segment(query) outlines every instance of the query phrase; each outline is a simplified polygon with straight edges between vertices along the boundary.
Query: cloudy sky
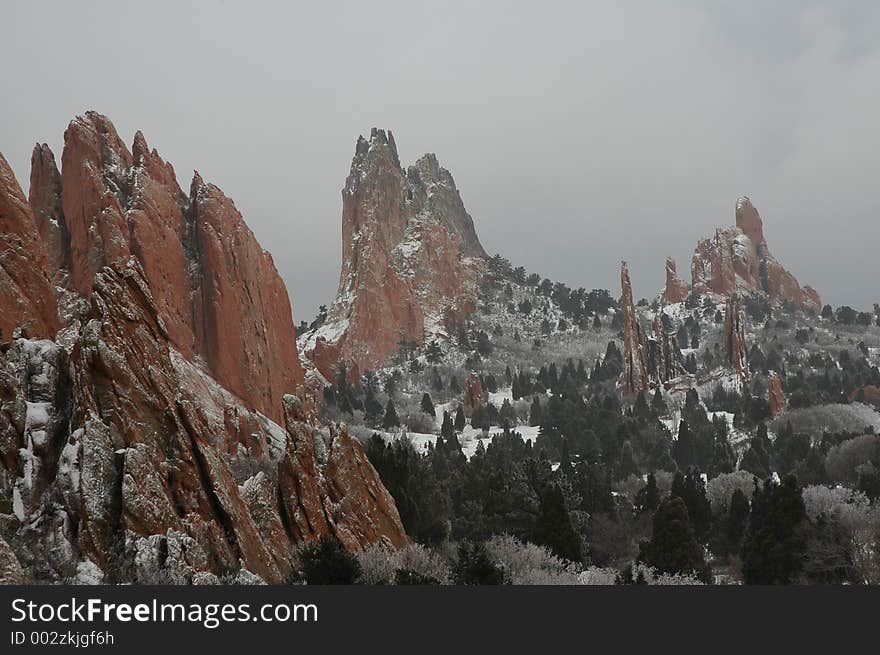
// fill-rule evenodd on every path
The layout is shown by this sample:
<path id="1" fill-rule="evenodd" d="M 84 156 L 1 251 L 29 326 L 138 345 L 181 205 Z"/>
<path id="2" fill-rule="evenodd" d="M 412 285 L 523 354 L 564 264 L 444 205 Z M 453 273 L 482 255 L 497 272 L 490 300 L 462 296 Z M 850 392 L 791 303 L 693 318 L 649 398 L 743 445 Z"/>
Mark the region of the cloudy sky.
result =
<path id="1" fill-rule="evenodd" d="M 628 259 L 637 296 L 653 296 L 663 283 L 664 257 L 673 254 L 686 274 L 696 240 L 733 221 L 736 197 L 748 194 L 763 216 L 770 250 L 803 282 L 815 286 L 827 302 L 868 308 L 880 299 L 880 84 L 880 2 L 751 1 L 607 2 L 476 3 L 408 0 L 339 3 L 115 2 L 5 4 L 3 11 L 0 147 L 25 187 L 33 142 L 49 142 L 59 158 L 63 132 L 71 117 L 92 108 L 109 116 L 128 143 L 137 128 L 174 166 L 185 189 L 194 168 L 232 197 L 265 248 L 271 251 L 292 295 L 295 319 L 311 319 L 318 305 L 333 300 L 339 272 L 341 192 L 358 135 L 375 126 L 392 129 L 405 164 L 430 150 L 451 170 L 487 251 L 574 286 L 617 288 L 619 259 Z"/>

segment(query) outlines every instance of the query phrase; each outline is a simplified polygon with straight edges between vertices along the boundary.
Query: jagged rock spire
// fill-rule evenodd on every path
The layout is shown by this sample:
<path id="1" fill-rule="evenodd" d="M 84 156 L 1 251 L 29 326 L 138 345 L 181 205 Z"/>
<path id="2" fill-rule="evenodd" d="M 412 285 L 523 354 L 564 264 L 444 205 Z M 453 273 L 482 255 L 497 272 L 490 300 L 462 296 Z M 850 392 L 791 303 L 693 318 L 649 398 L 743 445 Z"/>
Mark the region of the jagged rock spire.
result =
<path id="1" fill-rule="evenodd" d="M 623 313 L 624 335 L 624 366 L 619 383 L 619 388 L 624 395 L 632 395 L 649 389 L 649 379 L 647 353 L 648 351 L 647 340 L 634 305 L 631 283 L 627 264 L 622 260 L 621 265 L 621 287 L 622 291 L 621 304 Z"/>
<path id="2" fill-rule="evenodd" d="M 727 367 L 738 372 L 743 382 L 749 382 L 749 373 L 745 335 L 744 319 L 741 310 L 738 298 L 733 293 L 727 300 L 724 321 L 724 338 L 725 360 Z"/>

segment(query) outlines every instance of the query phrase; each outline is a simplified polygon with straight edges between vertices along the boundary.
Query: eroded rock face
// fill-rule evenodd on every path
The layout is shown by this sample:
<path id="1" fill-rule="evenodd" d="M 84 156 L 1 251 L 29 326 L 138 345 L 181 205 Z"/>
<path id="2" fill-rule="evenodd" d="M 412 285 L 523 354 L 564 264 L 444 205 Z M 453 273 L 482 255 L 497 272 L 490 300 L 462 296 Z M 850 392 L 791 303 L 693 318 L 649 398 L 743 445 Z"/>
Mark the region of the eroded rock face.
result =
<path id="1" fill-rule="evenodd" d="M 342 428 L 329 430 L 316 424 L 301 399 L 285 396 L 287 430 L 254 411 L 175 350 L 137 258 L 132 257 L 124 268 L 106 267 L 95 275 L 89 314 L 70 355 L 54 342 L 19 339 L 2 356 L 0 371 L 0 430 L 3 462 L 0 503 L 12 518 L 0 524 L 0 531 L 30 579 L 57 581 L 80 579 L 93 582 L 212 583 L 230 575 L 273 583 L 283 582 L 292 572 L 297 544 L 331 532 L 352 550 L 383 539 L 398 547 L 408 542 L 394 503 L 356 441 Z"/>
<path id="2" fill-rule="evenodd" d="M 734 293 L 728 299 L 725 311 L 724 322 L 724 349 L 726 366 L 738 372 L 743 381 L 747 382 L 749 378 L 749 371 L 747 355 L 747 346 L 745 338 L 745 328 L 743 315 L 737 298 Z"/>
<path id="3" fill-rule="evenodd" d="M 675 260 L 669 256 L 666 261 L 666 282 L 663 295 L 664 302 L 671 304 L 682 302 L 686 299 L 690 291 L 688 283 L 678 277 Z"/>
<path id="4" fill-rule="evenodd" d="M 443 332 L 446 325 L 459 321 L 475 309 L 478 283 L 485 271 L 485 254 L 450 173 L 440 167 L 434 154 L 426 154 L 405 171 L 400 164 L 392 133 L 374 129 L 369 140 L 360 137 L 343 193 L 342 233 L 343 237 L 342 268 L 337 296 L 324 325 L 305 338 L 301 349 L 327 379 L 335 379 L 337 362 L 344 362 L 352 375 L 380 366 L 400 348 L 401 340 L 422 343 L 426 336 Z"/>
<path id="5" fill-rule="evenodd" d="M 0 153 L 0 341 L 12 340 L 16 328 L 20 328 L 28 336 L 36 338 L 53 338 L 58 328 L 58 312 L 46 250 L 39 235 L 31 208 L 23 194 L 11 168 Z"/>
<path id="6" fill-rule="evenodd" d="M 776 371 L 771 371 L 769 376 L 768 391 L 768 402 L 772 416 L 776 416 L 787 411 L 787 401 L 784 393 L 782 387 L 781 379 L 779 375 Z"/>
<path id="7" fill-rule="evenodd" d="M 148 146 L 142 133 L 137 132 L 130 152 L 108 119 L 93 111 L 73 120 L 66 131 L 60 183 L 48 148 L 39 147 L 32 160 L 32 198 L 46 227 L 41 229 L 60 270 L 69 269 L 69 288 L 88 299 L 95 276 L 104 266 L 124 266 L 132 255 L 139 262 L 172 345 L 189 360 L 198 357 L 207 362 L 215 379 L 252 406 L 279 422 L 283 420 L 280 398 L 303 382 L 288 294 L 269 254 L 262 249 L 229 198 L 195 174 L 188 196 L 179 187 L 173 167 Z"/>
<path id="8" fill-rule="evenodd" d="M 681 351 L 674 335 L 664 328 L 660 315 L 657 314 L 652 324 L 653 332 L 652 336 L 648 340 L 648 365 L 651 379 L 654 383 L 663 385 L 678 378 L 686 373 L 683 362 Z"/>
<path id="9" fill-rule="evenodd" d="M 822 306 L 818 293 L 809 286 L 802 287 L 798 282 L 770 253 L 764 236 L 762 219 L 748 198 L 743 196 L 736 202 L 736 227 L 718 229 L 713 239 L 704 239 L 698 243 L 692 261 L 692 289 L 699 293 L 710 293 L 725 296 L 735 293 L 762 293 L 767 295 L 771 301 L 790 302 L 801 308 L 820 311 Z"/>
<path id="10" fill-rule="evenodd" d="M 618 386 L 622 394 L 628 395 L 636 394 L 643 391 L 647 392 L 649 387 L 648 349 L 647 339 L 634 306 L 632 288 L 628 268 L 626 262 L 621 262 L 621 309 L 623 313 L 624 350 L 623 354 L 624 362 L 623 371 L 619 380 Z"/>

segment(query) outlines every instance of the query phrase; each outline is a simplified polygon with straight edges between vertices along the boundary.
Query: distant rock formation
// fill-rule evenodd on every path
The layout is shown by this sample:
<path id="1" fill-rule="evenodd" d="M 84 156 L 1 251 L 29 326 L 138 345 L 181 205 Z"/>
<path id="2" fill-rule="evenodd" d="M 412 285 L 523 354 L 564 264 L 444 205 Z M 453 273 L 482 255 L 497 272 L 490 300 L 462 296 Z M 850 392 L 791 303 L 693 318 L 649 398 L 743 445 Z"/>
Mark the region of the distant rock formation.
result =
<path id="1" fill-rule="evenodd" d="M 466 416 L 471 416 L 474 410 L 487 404 L 488 399 L 482 385 L 479 375 L 475 372 L 471 370 L 466 381 L 463 396 L 463 405 Z"/>
<path id="2" fill-rule="evenodd" d="M 348 178 L 343 190 L 342 233 L 342 263 L 338 293 L 323 325 L 303 339 L 301 350 L 327 379 L 335 379 L 337 365 L 344 362 L 351 377 L 385 364 L 404 342 L 421 343 L 428 337 L 465 318 L 476 306 L 478 284 L 486 269 L 486 254 L 477 237 L 472 220 L 466 211 L 452 177 L 430 153 L 405 170 L 401 167 L 392 133 L 373 128 L 369 140 L 359 137 Z"/>
<path id="3" fill-rule="evenodd" d="M 657 313 L 652 324 L 653 334 L 648 339 L 649 352 L 648 357 L 649 370 L 651 379 L 657 384 L 664 384 L 685 374 L 682 355 L 675 336 L 671 334 L 664 328 L 661 314 Z"/>
<path id="4" fill-rule="evenodd" d="M 782 387 L 781 379 L 779 375 L 776 371 L 770 371 L 768 387 L 768 402 L 772 416 L 774 417 L 787 411 L 787 401 L 784 393 Z"/>
<path id="5" fill-rule="evenodd" d="M 688 283 L 678 277 L 675 259 L 669 256 L 666 261 L 666 282 L 663 294 L 663 298 L 665 302 L 670 304 L 682 302 L 686 299 L 690 291 Z"/>
<path id="6" fill-rule="evenodd" d="M 744 320 L 737 295 L 732 293 L 727 300 L 724 319 L 724 349 L 726 366 L 736 371 L 744 383 L 749 380 L 749 371 L 747 355 L 747 346 L 745 338 L 745 331 Z"/>
<path id="7" fill-rule="evenodd" d="M 801 287 L 797 280 L 770 254 L 763 232 L 763 221 L 748 197 L 742 197 L 736 203 L 736 227 L 717 229 L 714 238 L 701 240 L 697 245 L 692 261 L 692 289 L 696 292 L 728 296 L 735 293 L 764 293 L 771 301 L 790 302 L 804 309 L 820 311 L 822 306 L 818 293 L 809 286 Z"/>
<path id="8" fill-rule="evenodd" d="M 618 385 L 622 395 L 630 395 L 648 391 L 649 387 L 648 349 L 647 340 L 634 306 L 632 288 L 627 264 L 624 260 L 621 264 L 621 307 L 623 314 L 624 350 L 623 355 L 623 369 Z"/>

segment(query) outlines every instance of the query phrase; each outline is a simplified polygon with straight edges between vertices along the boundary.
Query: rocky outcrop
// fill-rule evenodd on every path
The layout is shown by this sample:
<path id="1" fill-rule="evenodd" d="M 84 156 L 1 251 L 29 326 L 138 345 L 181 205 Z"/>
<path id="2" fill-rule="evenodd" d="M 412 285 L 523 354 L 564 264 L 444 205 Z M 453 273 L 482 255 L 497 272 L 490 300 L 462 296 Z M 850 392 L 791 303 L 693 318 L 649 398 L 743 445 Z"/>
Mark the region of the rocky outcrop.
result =
<path id="1" fill-rule="evenodd" d="M 849 396 L 850 402 L 860 402 L 872 405 L 878 409 L 880 409 L 880 388 L 874 385 L 867 385 L 853 391 Z"/>
<path id="2" fill-rule="evenodd" d="M 631 283 L 627 263 L 621 261 L 621 284 L 622 294 L 620 303 L 623 314 L 623 332 L 624 336 L 623 369 L 618 385 L 623 395 L 632 395 L 649 389 L 648 349 L 647 338 L 635 309 Z"/>
<path id="3" fill-rule="evenodd" d="M 466 416 L 471 416 L 475 410 L 486 405 L 488 401 L 488 399 L 479 376 L 475 371 L 471 371 L 466 381 L 463 394 L 463 409 Z"/>
<path id="4" fill-rule="evenodd" d="M 772 417 L 787 412 L 787 401 L 783 390 L 780 375 L 775 371 L 770 371 L 768 386 L 768 402 Z"/>
<path id="5" fill-rule="evenodd" d="M 770 253 L 764 236 L 762 219 L 748 198 L 743 196 L 736 203 L 736 227 L 717 229 L 714 238 L 701 240 L 697 245 L 692 261 L 692 287 L 695 292 L 726 296 L 736 293 L 762 293 L 775 302 L 790 302 L 802 308 L 817 311 L 821 310 L 821 301 L 817 292 L 809 286 L 802 287 L 798 282 Z"/>
<path id="6" fill-rule="evenodd" d="M 51 152 L 43 146 L 36 149 L 32 161 L 32 199 L 44 225 L 41 230 L 59 270 L 68 267 L 70 288 L 88 299 L 95 276 L 105 265 L 125 265 L 132 256 L 139 262 L 173 347 L 187 358 L 204 360 L 217 381 L 254 407 L 279 422 L 283 420 L 281 398 L 303 382 L 288 294 L 269 254 L 261 248 L 230 199 L 195 173 L 188 196 L 179 187 L 173 167 L 149 148 L 143 134 L 137 131 L 130 152 L 108 119 L 93 111 L 73 120 L 66 131 L 60 187 Z M 69 239 L 69 251 L 63 246 Z"/>
<path id="7" fill-rule="evenodd" d="M 374 129 L 369 139 L 359 138 L 349 176 L 343 189 L 342 234 L 342 264 L 338 294 L 323 325 L 303 338 L 301 349 L 327 379 L 335 379 L 336 365 L 342 361 L 351 375 L 383 365 L 401 346 L 403 341 L 421 344 L 428 336 L 442 333 L 447 326 L 463 319 L 476 307 L 478 283 L 486 269 L 484 251 L 450 173 L 439 165 L 434 154 L 425 155 L 405 170 L 401 167 L 392 133 Z"/>
<path id="8" fill-rule="evenodd" d="M 747 355 L 747 346 L 745 338 L 745 331 L 744 320 L 738 299 L 734 293 L 728 297 L 725 311 L 723 336 L 726 367 L 736 370 L 743 382 L 747 382 L 749 378 L 749 371 Z"/>
<path id="9" fill-rule="evenodd" d="M 678 277 L 675 260 L 669 256 L 666 261 L 666 281 L 663 296 L 664 301 L 669 304 L 683 302 L 687 297 L 690 291 L 688 283 Z"/>
<path id="10" fill-rule="evenodd" d="M 6 159 L 0 153 L 0 341 L 7 341 L 13 338 L 16 328 L 20 328 L 25 335 L 36 338 L 53 338 L 58 328 L 58 312 L 46 250 L 40 238 L 32 211 Z"/>
<path id="11" fill-rule="evenodd" d="M 664 328 L 661 314 L 656 314 L 652 326 L 652 336 L 648 338 L 648 367 L 651 380 L 656 384 L 665 384 L 680 377 L 686 373 L 680 348 L 674 335 Z"/>
<path id="12" fill-rule="evenodd" d="M 0 387 L 3 476 L 0 480 L 0 501 L 11 514 L 0 530 L 30 578 L 57 582 L 87 574 L 91 582 L 202 583 L 239 570 L 269 583 L 284 581 L 292 571 L 297 544 L 331 532 L 352 550 L 383 539 L 396 547 L 408 543 L 396 507 L 361 449 L 342 428 L 329 429 L 316 424 L 301 400 L 287 395 L 282 404 L 287 420 L 287 430 L 255 412 L 174 349 L 139 262 L 133 256 L 124 268 L 106 267 L 95 275 L 90 310 L 68 362 L 65 349 L 49 341 L 17 340 L 2 357 Z"/>

